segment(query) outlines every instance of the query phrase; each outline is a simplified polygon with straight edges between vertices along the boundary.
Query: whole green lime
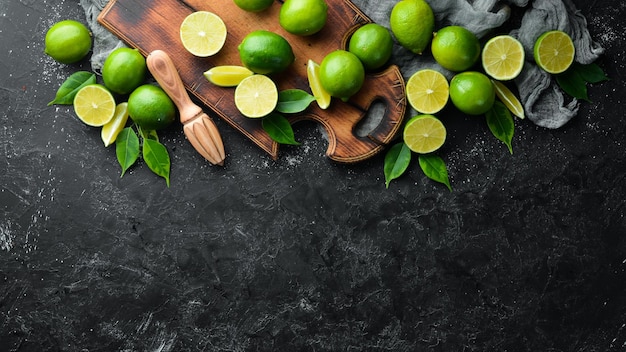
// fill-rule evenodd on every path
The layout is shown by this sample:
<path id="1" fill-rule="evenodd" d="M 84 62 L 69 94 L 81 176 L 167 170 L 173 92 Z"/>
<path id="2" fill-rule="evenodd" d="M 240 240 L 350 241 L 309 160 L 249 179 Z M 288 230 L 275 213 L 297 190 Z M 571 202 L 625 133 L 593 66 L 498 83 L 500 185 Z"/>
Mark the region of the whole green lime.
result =
<path id="1" fill-rule="evenodd" d="M 47 32 L 45 38 L 45 47 L 44 52 L 55 60 L 61 63 L 68 64 L 74 63 L 83 59 L 88 53 L 92 46 L 92 39 L 90 31 L 80 22 L 73 20 L 63 20 L 53 25 Z"/>
<path id="2" fill-rule="evenodd" d="M 280 72 L 286 69 L 296 59 L 291 46 L 285 38 L 273 32 L 265 30 L 257 30 L 248 34 L 243 40 L 238 47 L 240 57 L 242 64 L 255 73 L 264 74 L 268 74 Z"/>
<path id="3" fill-rule="evenodd" d="M 286 0 L 281 7 L 279 15 L 279 23 L 286 31 L 293 34 L 305 36 L 314 34 L 320 31 L 324 26 L 327 20 L 327 14 L 328 6 L 325 0 Z"/>
<path id="4" fill-rule="evenodd" d="M 157 130 L 166 128 L 176 119 L 176 108 L 173 102 L 161 87 L 149 84 L 145 84 L 138 87 L 131 93 L 128 99 L 128 111 L 129 117 L 143 129 L 148 130 Z"/>
<path id="5" fill-rule="evenodd" d="M 390 15 L 390 28 L 400 45 L 406 48 L 416 54 L 421 54 L 428 45 L 432 39 L 435 22 L 433 10 L 427 2 L 423 0 L 402 0 L 395 4 Z"/>
<path id="6" fill-rule="evenodd" d="M 146 60 L 140 52 L 136 49 L 122 47 L 114 50 L 106 58 L 102 68 L 102 76 L 105 86 L 113 92 L 120 94 L 127 94 L 131 92 L 142 84 L 146 78 L 147 70 Z"/>
<path id="7" fill-rule="evenodd" d="M 392 54 L 393 44 L 393 40 L 388 29 L 376 23 L 368 23 L 355 31 L 349 41 L 348 50 L 357 56 L 362 62 L 365 68 L 369 70 L 377 69 L 381 67 L 388 61 Z"/>
<path id="8" fill-rule="evenodd" d="M 336 50 L 326 55 L 322 61 L 319 70 L 320 82 L 322 86 L 330 95 L 346 101 L 360 90 L 364 82 L 365 73 L 363 64 L 357 56 L 348 51 L 342 50 Z"/>
<path id="9" fill-rule="evenodd" d="M 273 4 L 274 0 L 234 0 L 234 3 L 240 8 L 246 11 L 253 12 L 259 12 L 264 10 L 268 8 Z"/>
<path id="10" fill-rule="evenodd" d="M 495 89 L 490 79 L 485 75 L 479 72 L 471 71 L 467 71 L 458 74 L 453 77 L 450 83 L 450 98 L 454 105 L 461 111 L 467 114 L 474 115 L 480 115 L 486 113 L 493 106 L 495 99 Z"/>
<path id="11" fill-rule="evenodd" d="M 431 46 L 432 55 L 441 66 L 451 71 L 458 72 L 464 71 L 470 68 L 476 63 L 480 56 L 481 48 L 478 38 L 472 32 L 465 28 L 460 26 L 447 26 L 436 32 L 432 41 Z"/>

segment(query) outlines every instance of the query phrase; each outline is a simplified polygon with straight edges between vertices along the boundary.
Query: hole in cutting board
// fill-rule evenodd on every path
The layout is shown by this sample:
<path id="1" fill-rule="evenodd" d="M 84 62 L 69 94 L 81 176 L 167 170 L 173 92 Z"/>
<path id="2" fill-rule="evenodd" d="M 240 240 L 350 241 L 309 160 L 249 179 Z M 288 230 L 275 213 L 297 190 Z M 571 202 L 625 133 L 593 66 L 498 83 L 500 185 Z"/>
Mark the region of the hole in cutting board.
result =
<path id="1" fill-rule="evenodd" d="M 384 117 L 386 113 L 386 104 L 378 99 L 373 101 L 363 118 L 359 121 L 355 127 L 355 134 L 359 137 L 365 137 L 369 134 L 380 124 Z"/>

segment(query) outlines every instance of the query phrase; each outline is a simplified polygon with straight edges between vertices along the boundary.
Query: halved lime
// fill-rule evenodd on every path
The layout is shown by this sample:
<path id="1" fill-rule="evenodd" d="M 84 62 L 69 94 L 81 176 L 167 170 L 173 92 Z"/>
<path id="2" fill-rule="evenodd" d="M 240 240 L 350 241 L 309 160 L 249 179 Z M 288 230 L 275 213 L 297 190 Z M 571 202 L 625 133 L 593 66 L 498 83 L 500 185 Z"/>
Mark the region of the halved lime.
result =
<path id="1" fill-rule="evenodd" d="M 180 38 L 184 47 L 192 54 L 199 57 L 207 57 L 215 54 L 221 50 L 225 42 L 227 34 L 227 29 L 222 19 L 217 15 L 208 11 L 196 11 L 187 16 L 180 25 Z"/>
<path id="2" fill-rule="evenodd" d="M 244 116 L 252 118 L 260 118 L 266 116 L 274 110 L 278 101 L 278 91 L 274 82 L 267 76 L 259 74 L 255 74 L 242 80 L 235 90 L 235 105 Z"/>
<path id="3" fill-rule="evenodd" d="M 444 75 L 437 71 L 430 69 L 424 69 L 416 72 L 409 78 L 406 87 L 407 100 L 414 109 L 423 114 L 433 114 L 438 112 L 444 108 L 448 101 L 449 95 L 449 84 Z"/>
<path id="4" fill-rule="evenodd" d="M 499 35 L 488 40 L 483 49 L 482 54 L 482 65 L 486 73 L 493 78 L 500 81 L 515 79 L 521 72 L 524 64 L 525 56 L 524 49 L 521 43 L 513 37 L 508 35 Z"/>
<path id="5" fill-rule="evenodd" d="M 409 120 L 405 126 L 403 134 L 403 138 L 406 145 L 414 152 L 422 154 L 425 154 L 433 152 L 439 149 L 444 143 L 446 139 L 446 129 L 442 122 L 439 119 L 432 115 L 425 114 L 416 116 Z"/>
<path id="6" fill-rule="evenodd" d="M 73 105 L 77 117 L 87 125 L 97 127 L 102 126 L 109 122 L 114 117 L 116 105 L 113 95 L 103 86 L 99 84 L 92 84 L 84 87 L 79 90 L 74 98 Z"/>
<path id="7" fill-rule="evenodd" d="M 535 60 L 538 66 L 547 72 L 553 74 L 561 73 L 565 71 L 570 67 L 574 60 L 575 52 L 575 48 L 572 40 L 568 34 L 562 31 L 555 30 L 543 33 L 537 40 L 535 43 L 533 52 Z"/>

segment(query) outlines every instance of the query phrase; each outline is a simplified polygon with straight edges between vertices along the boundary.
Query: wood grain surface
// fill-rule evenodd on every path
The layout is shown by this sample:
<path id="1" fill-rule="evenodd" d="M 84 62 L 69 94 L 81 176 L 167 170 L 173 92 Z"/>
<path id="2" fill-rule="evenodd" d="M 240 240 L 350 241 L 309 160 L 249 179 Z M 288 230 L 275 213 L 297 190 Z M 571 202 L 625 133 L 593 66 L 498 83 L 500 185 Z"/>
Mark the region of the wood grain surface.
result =
<path id="1" fill-rule="evenodd" d="M 234 89 L 217 87 L 206 80 L 202 73 L 212 67 L 222 65 L 241 65 L 237 46 L 250 31 L 261 29 L 273 31 L 285 37 L 292 45 L 296 60 L 286 71 L 271 76 L 280 90 L 298 88 L 310 92 L 306 71 L 307 60 L 312 59 L 320 64 L 325 55 L 337 49 L 345 49 L 350 36 L 359 26 L 372 21 L 348 0 L 326 0 L 329 6 L 327 25 L 315 35 L 305 37 L 289 34 L 280 27 L 278 20 L 281 2 L 277 1 L 268 9 L 259 13 L 252 13 L 241 10 L 230 0 L 213 1 L 197 0 L 186 1 L 168 0 L 138 1 L 134 0 L 111 0 L 98 17 L 99 23 L 146 56 L 155 49 L 163 50 L 172 58 L 187 90 L 213 113 L 227 122 L 276 159 L 278 155 L 278 146 L 262 128 L 260 120 L 247 118 L 240 114 L 234 103 Z M 347 102 L 334 98 L 329 108 L 323 111 L 314 103 L 303 113 L 287 116 L 291 123 L 303 120 L 313 120 L 321 124 L 328 134 L 328 146 L 326 154 L 330 159 L 340 162 L 353 163 L 367 159 L 382 150 L 393 138 L 400 128 L 406 110 L 405 83 L 397 66 L 391 64 L 382 71 L 367 74 L 363 88 Z M 208 58 L 195 57 L 185 50 L 179 39 L 179 28 L 186 15 L 199 10 L 211 11 L 220 16 L 227 26 L 228 34 L 224 47 L 218 54 Z M 355 129 L 375 102 L 381 102 L 385 107 L 378 118 L 381 122 L 365 135 L 356 135 Z M 227 150 L 229 141 L 225 141 Z"/>

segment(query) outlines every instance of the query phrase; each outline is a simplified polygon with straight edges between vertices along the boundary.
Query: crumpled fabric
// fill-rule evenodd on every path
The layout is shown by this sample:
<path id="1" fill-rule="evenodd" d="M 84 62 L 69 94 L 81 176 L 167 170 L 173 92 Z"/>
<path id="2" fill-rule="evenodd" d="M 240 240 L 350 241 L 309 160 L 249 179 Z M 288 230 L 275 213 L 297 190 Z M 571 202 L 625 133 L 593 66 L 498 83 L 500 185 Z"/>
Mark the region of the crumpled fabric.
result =
<path id="1" fill-rule="evenodd" d="M 562 30 L 572 37 L 576 50 L 575 61 L 581 64 L 589 64 L 593 62 L 603 53 L 603 49 L 598 43 L 594 42 L 587 28 L 587 21 L 570 0 L 535 0 L 530 8 L 526 11 L 519 28 L 514 30 L 510 34 L 518 39 L 524 46 L 527 58 L 532 58 L 534 42 L 543 32 L 554 29 Z M 515 82 L 525 109 L 526 116 L 535 123 L 540 126 L 553 129 L 561 127 L 577 114 L 579 105 L 576 99 L 570 100 L 561 90 L 552 76 L 536 66 L 533 61 L 527 60 L 524 69 Z"/>
<path id="2" fill-rule="evenodd" d="M 575 99 L 569 98 L 557 85 L 554 77 L 537 67 L 533 59 L 533 48 L 535 40 L 545 31 L 558 29 L 566 32 L 572 37 L 576 50 L 575 61 L 582 64 L 592 63 L 603 53 L 603 49 L 591 36 L 587 28 L 587 21 L 570 0 L 426 0 L 432 8 L 436 19 L 436 29 L 448 25 L 460 25 L 470 30 L 481 39 L 506 23 L 510 18 L 513 6 L 524 10 L 520 26 L 509 33 L 520 40 L 526 50 L 526 63 L 520 76 L 513 81 L 517 89 L 527 117 L 536 124 L 543 127 L 553 129 L 561 127 L 573 118 L 578 112 L 579 102 Z M 100 69 L 107 55 L 116 48 L 125 44 L 97 23 L 97 16 L 109 0 L 79 0 L 84 9 L 94 37 L 94 46 L 91 61 L 92 67 L 97 73 Z M 428 68 L 440 71 L 450 80 L 454 73 L 441 68 L 430 55 L 416 55 L 396 44 L 393 51 L 392 62 L 398 66 L 406 80 L 418 70 Z M 398 1 L 362 0 L 351 0 L 373 21 L 390 29 L 389 16 L 393 7 Z"/>
<path id="3" fill-rule="evenodd" d="M 92 54 L 90 60 L 93 72 L 101 72 L 102 67 L 107 56 L 115 49 L 126 46 L 121 40 L 97 22 L 97 17 L 109 1 L 110 0 L 80 0 L 80 4 L 83 8 L 85 12 L 88 24 L 92 33 L 93 41 L 93 45 Z"/>

